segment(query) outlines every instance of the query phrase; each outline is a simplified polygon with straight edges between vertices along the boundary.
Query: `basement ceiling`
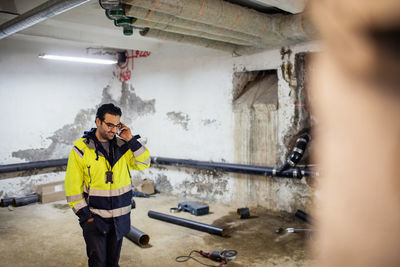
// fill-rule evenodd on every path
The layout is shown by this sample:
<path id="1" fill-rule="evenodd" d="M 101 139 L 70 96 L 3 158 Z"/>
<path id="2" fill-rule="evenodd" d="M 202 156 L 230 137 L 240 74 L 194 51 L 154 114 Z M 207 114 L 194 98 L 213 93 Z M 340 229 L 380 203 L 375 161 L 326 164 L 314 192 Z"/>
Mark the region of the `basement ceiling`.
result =
<path id="1" fill-rule="evenodd" d="M 81 43 L 86 45 L 122 49 L 152 50 L 157 47 L 165 41 L 143 37 L 135 30 L 132 36 L 124 36 L 121 28 L 115 27 L 112 21 L 105 16 L 105 12 L 100 6 L 98 0 L 93 0 L 55 16 L 12 35 L 27 38 L 46 38 L 76 42 Z M 225 0 L 231 3 L 256 10 L 268 14 L 296 14 L 302 12 L 307 0 Z M 28 11 L 37 6 L 46 2 L 46 0 L 0 0 L 0 23 L 2 24 Z"/>
<path id="2" fill-rule="evenodd" d="M 260 12 L 267 13 L 280 13 L 284 11 L 267 3 L 269 2 L 268 1 L 252 0 L 224 0 L 226 1 L 235 4 L 245 7 L 251 8 L 256 10 Z"/>

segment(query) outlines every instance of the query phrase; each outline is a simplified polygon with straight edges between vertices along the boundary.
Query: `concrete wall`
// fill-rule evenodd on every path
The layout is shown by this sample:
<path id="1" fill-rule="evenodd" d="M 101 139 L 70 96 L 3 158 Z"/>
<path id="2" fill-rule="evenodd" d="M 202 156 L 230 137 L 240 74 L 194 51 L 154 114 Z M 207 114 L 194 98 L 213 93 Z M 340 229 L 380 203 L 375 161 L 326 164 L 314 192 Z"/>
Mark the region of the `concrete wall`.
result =
<path id="1" fill-rule="evenodd" d="M 142 135 L 142 141 L 154 156 L 232 163 L 236 162 L 235 145 L 239 141 L 235 135 L 235 116 L 232 103 L 233 87 L 232 83 L 234 71 L 278 69 L 278 102 L 275 118 L 268 127 L 275 133 L 268 146 L 275 147 L 275 151 L 267 151 L 269 162 L 256 162 L 262 165 L 279 164 L 286 158 L 288 139 L 304 126 L 294 121 L 296 96 L 290 93 L 295 87 L 280 66 L 293 62 L 295 52 L 314 50 L 314 45 L 294 47 L 291 56 L 277 50 L 246 57 L 233 58 L 227 54 L 207 49 L 166 43 L 148 57 L 135 59 L 131 79 L 122 83 L 118 77 L 118 68 L 107 66 L 92 66 L 50 62 L 37 59 L 37 54 L 50 51 L 81 54 L 99 52 L 107 55 L 106 51 L 92 50 L 70 44 L 63 45 L 56 43 L 8 38 L 0 42 L 0 109 L 2 113 L 0 124 L 6 126 L 0 152 L 0 164 L 67 157 L 72 142 L 81 136 L 84 130 L 94 126 L 94 113 L 100 103 L 113 102 L 121 106 L 123 111 L 122 121 L 132 128 L 132 132 Z M 311 197 L 311 191 L 303 181 L 242 175 L 171 167 L 153 167 L 141 173 L 133 173 L 134 179 L 148 178 L 154 180 L 159 191 L 170 193 L 185 198 L 219 202 L 241 206 L 252 205 L 261 205 L 271 209 L 292 211 L 298 208 L 306 209 Z M 63 179 L 64 172 L 58 172 L 0 180 L 0 197 L 31 193 L 35 184 Z"/>

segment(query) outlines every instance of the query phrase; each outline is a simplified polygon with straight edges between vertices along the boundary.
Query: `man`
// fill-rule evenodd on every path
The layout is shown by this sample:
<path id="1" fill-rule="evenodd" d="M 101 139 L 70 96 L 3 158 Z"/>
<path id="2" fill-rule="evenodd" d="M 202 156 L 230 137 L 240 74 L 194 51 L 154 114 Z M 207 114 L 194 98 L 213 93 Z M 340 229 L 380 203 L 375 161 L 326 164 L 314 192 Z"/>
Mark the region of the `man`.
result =
<path id="1" fill-rule="evenodd" d="M 86 244 L 89 266 L 118 266 L 123 237 L 130 231 L 130 215 L 132 196 L 130 169 L 142 170 L 150 167 L 150 155 L 148 150 L 137 141 L 139 135 L 133 136 L 130 129 L 120 121 L 121 109 L 111 104 L 104 104 L 98 108 L 95 122 L 97 127 L 85 132 L 82 138 L 76 141 L 73 148 L 70 152 L 65 180 L 65 187 L 67 202 L 79 218 L 79 222 L 83 230 L 83 234 Z"/>

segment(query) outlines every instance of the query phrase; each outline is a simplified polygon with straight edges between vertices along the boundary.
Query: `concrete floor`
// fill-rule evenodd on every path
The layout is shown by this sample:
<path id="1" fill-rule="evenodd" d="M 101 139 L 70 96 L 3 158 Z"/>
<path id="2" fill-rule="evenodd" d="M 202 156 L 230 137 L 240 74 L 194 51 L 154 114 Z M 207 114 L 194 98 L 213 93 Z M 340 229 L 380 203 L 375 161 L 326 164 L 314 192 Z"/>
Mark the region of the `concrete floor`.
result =
<path id="1" fill-rule="evenodd" d="M 149 218 L 147 214 L 148 209 L 164 213 L 169 213 L 169 207 L 176 207 L 178 202 L 183 201 L 176 198 L 158 194 L 150 199 L 136 198 L 136 206 L 131 215 L 132 225 L 151 236 L 148 247 L 142 248 L 124 238 L 119 266 L 203 266 L 193 260 L 183 263 L 174 262 L 177 256 L 189 254 L 191 250 L 198 250 L 209 251 L 225 249 L 233 249 L 238 251 L 238 257 L 226 266 L 285 266 L 289 267 L 312 266 L 312 261 L 305 249 L 309 235 L 299 233 L 278 235 L 274 231 L 281 227 L 308 227 L 305 223 L 291 215 L 277 214 L 272 214 L 260 208 L 249 209 L 253 218 L 243 220 L 237 219 L 235 207 L 210 204 L 210 214 L 196 217 L 188 213 L 174 213 L 173 215 L 229 229 L 229 237 L 223 237 L 217 236 Z M 87 266 L 87 260 L 84 242 L 78 222 L 76 217 L 64 201 L 45 204 L 32 204 L 27 206 L 10 209 L 0 207 L 0 266 Z M 205 263 L 217 266 L 217 264 L 204 258 L 197 258 Z"/>

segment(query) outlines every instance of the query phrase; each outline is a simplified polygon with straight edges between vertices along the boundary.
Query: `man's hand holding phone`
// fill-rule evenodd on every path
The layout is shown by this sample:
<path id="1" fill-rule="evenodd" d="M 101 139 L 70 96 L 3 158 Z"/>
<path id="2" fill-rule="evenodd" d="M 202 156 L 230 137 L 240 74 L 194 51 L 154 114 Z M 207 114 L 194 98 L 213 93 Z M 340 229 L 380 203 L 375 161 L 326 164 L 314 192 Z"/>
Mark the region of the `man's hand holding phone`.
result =
<path id="1" fill-rule="evenodd" d="M 119 130 L 118 135 L 122 138 L 127 141 L 131 140 L 133 136 L 132 135 L 130 128 L 125 125 L 126 124 L 121 123 L 121 128 Z"/>

